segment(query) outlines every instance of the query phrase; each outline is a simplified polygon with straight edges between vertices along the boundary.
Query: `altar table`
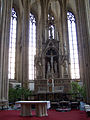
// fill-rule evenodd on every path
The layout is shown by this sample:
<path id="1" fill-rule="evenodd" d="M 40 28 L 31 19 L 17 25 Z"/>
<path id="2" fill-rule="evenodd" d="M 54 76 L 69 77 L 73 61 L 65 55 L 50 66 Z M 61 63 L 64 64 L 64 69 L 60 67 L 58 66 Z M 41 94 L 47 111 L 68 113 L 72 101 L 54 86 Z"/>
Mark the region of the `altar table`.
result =
<path id="1" fill-rule="evenodd" d="M 32 116 L 32 109 L 31 105 L 35 105 L 35 106 L 36 110 L 35 108 L 36 112 L 36 116 L 48 116 L 47 111 L 47 104 L 51 102 L 49 101 L 17 101 L 16 104 L 21 104 L 21 116 Z"/>

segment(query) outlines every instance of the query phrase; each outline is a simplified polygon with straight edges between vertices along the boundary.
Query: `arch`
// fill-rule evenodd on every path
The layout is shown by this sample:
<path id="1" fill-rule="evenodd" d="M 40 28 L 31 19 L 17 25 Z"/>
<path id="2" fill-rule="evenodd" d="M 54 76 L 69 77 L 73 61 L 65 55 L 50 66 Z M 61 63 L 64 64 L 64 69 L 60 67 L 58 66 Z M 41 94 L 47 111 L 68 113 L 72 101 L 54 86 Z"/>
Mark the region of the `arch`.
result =
<path id="1" fill-rule="evenodd" d="M 50 54 L 52 53 L 49 51 L 53 51 L 54 55 L 59 55 L 58 50 L 54 47 L 50 47 L 47 49 L 46 50 L 44 55 L 46 56 L 48 52 Z"/>
<path id="2" fill-rule="evenodd" d="M 30 11 L 35 17 L 36 21 L 39 20 L 40 20 L 41 16 L 41 9 L 40 0 L 35 1 L 31 2 L 30 7 Z"/>
<path id="3" fill-rule="evenodd" d="M 60 14 L 61 10 L 60 9 L 60 5 L 59 1 L 53 0 L 54 1 L 49 1 L 48 6 L 48 10 L 51 5 L 51 10 L 50 11 L 53 16 L 54 16 L 55 20 L 57 19 L 58 21 L 60 17 L 61 12 Z"/>
<path id="4" fill-rule="evenodd" d="M 17 4 L 16 1 L 14 1 L 12 7 L 12 9 L 13 7 L 16 12 L 17 16 L 18 19 L 20 17 L 21 13 L 20 5 L 19 0 Z"/>

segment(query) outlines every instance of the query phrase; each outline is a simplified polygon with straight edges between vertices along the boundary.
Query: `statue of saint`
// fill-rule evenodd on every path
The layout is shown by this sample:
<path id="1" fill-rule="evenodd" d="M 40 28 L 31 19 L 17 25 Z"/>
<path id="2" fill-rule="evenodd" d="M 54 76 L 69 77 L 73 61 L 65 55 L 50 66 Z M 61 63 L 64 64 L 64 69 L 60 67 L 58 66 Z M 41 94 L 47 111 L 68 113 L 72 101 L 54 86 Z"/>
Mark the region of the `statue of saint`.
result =
<path id="1" fill-rule="evenodd" d="M 47 72 L 50 72 L 50 63 L 48 61 L 47 66 Z"/>
<path id="2" fill-rule="evenodd" d="M 65 74 L 68 74 L 68 66 L 67 61 L 65 61 L 64 66 L 64 70 Z"/>
<path id="3" fill-rule="evenodd" d="M 57 72 L 57 62 L 55 60 L 54 64 L 54 68 L 56 74 Z"/>

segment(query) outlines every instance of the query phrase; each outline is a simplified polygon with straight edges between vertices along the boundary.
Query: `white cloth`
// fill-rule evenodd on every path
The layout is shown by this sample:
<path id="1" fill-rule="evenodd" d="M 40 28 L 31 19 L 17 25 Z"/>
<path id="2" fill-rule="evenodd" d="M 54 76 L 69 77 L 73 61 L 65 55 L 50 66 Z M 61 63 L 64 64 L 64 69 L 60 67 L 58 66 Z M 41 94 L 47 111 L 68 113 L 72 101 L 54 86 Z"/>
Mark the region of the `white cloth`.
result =
<path id="1" fill-rule="evenodd" d="M 49 109 L 51 107 L 50 102 L 51 101 L 47 101 L 47 109 Z"/>

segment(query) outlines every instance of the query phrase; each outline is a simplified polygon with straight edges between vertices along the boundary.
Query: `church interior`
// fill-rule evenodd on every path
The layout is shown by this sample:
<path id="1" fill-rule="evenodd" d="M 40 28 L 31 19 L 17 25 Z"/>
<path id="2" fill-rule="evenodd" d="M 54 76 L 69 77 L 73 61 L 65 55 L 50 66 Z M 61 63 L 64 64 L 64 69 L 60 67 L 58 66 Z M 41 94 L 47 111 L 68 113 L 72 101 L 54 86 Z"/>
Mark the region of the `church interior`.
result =
<path id="1" fill-rule="evenodd" d="M 9 91 L 10 87 L 14 88 L 15 86 L 19 85 L 24 88 L 28 88 L 32 93 L 31 100 L 48 100 L 53 101 L 62 100 L 62 98 L 66 97 L 70 98 L 70 91 L 72 88 L 71 83 L 76 82 L 80 86 L 85 87 L 85 93 L 86 95 L 85 102 L 90 103 L 90 64 L 90 0 L 0 0 L 0 102 L 4 101 L 3 104 L 7 101 L 9 101 Z"/>

